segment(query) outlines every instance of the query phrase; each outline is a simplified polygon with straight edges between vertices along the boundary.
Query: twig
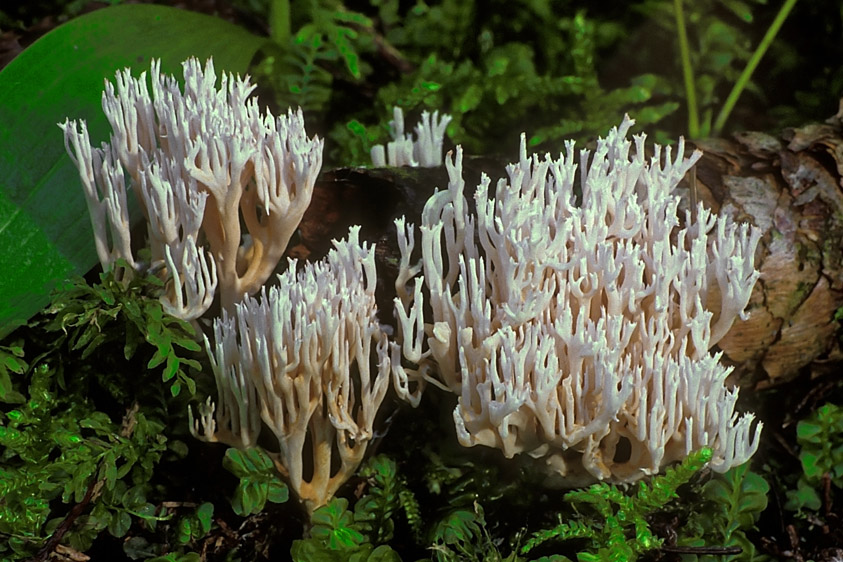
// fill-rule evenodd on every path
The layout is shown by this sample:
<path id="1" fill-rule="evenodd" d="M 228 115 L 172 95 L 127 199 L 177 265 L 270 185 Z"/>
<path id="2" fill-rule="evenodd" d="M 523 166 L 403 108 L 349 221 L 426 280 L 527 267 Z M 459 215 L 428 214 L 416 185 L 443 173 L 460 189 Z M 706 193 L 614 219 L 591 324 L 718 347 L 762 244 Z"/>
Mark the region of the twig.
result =
<path id="1" fill-rule="evenodd" d="M 104 479 L 93 479 L 89 485 L 82 500 L 72 507 L 70 511 L 35 556 L 26 562 L 45 562 L 49 560 L 52 554 L 60 545 L 62 539 L 93 499 L 98 495 L 104 484 Z M 121 437 L 130 437 L 136 424 L 136 415 L 140 406 L 136 401 L 123 418 L 121 430 Z M 94 474 L 100 469 L 98 467 Z"/>
<path id="2" fill-rule="evenodd" d="M 741 547 L 736 546 L 728 547 L 720 547 L 714 546 L 710 547 L 704 546 L 699 547 L 687 546 L 670 546 L 666 545 L 659 548 L 659 550 L 667 553 L 684 554 L 709 555 L 721 555 L 740 554 L 743 552 Z"/>
<path id="3" fill-rule="evenodd" d="M 76 520 L 83 512 L 92 499 L 101 482 L 98 480 L 93 480 L 89 486 L 83 499 L 73 507 L 61 523 L 57 527 L 53 533 L 34 557 L 26 562 L 47 562 L 61 541 L 65 534 L 69 531 Z"/>

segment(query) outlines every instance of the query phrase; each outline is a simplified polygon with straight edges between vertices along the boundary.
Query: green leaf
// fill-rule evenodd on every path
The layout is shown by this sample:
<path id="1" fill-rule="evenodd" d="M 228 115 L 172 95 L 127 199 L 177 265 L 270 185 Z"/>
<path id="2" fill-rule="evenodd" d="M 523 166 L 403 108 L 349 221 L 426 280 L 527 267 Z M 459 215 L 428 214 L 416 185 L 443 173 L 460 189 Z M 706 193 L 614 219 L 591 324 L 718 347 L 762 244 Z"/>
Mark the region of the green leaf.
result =
<path id="1" fill-rule="evenodd" d="M 124 511 L 121 511 L 114 513 L 108 525 L 108 530 L 111 535 L 119 538 L 124 536 L 127 532 L 131 525 L 131 518 L 129 514 Z"/>
<path id="2" fill-rule="evenodd" d="M 740 513 L 748 513 L 757 514 L 762 512 L 767 506 L 767 494 L 769 491 L 769 485 L 760 474 L 752 472 L 747 472 L 741 487 L 741 497 L 738 505 Z"/>
<path id="3" fill-rule="evenodd" d="M 184 517 L 179 521 L 177 530 L 178 534 L 177 539 L 180 544 L 186 544 L 191 541 L 192 535 L 192 530 L 191 519 L 188 517 Z"/>
<path id="4" fill-rule="evenodd" d="M 197 508 L 196 516 L 201 525 L 202 535 L 210 531 L 214 508 L 213 504 L 209 502 L 205 502 Z"/>
<path id="5" fill-rule="evenodd" d="M 459 509 L 451 512 L 438 522 L 433 532 L 434 543 L 441 542 L 445 544 L 454 544 L 460 542 L 470 542 L 482 534 L 481 521 L 475 513 L 466 509 Z"/>
<path id="6" fill-rule="evenodd" d="M 104 455 L 104 461 L 105 465 L 104 470 L 105 476 L 106 488 L 110 490 L 113 489 L 117 479 L 117 474 L 118 472 L 116 464 L 115 453 L 112 449 Z"/>
<path id="7" fill-rule="evenodd" d="M 810 480 L 818 480 L 824 473 L 822 466 L 820 466 L 820 460 L 818 455 L 812 452 L 805 451 L 800 456 L 805 476 Z"/>
<path id="8" fill-rule="evenodd" d="M 183 441 L 175 439 L 170 439 L 167 445 L 170 450 L 175 453 L 178 457 L 182 458 L 186 457 L 189 452 L 188 445 Z"/>
<path id="9" fill-rule="evenodd" d="M 368 562 L 401 562 L 401 559 L 397 552 L 388 545 L 380 545 L 369 553 L 361 553 L 357 556 L 353 555 L 350 559 L 351 562 L 354 562 L 358 560 Z"/>
<path id="10" fill-rule="evenodd" d="M 482 88 L 477 84 L 469 85 L 458 99 L 457 97 L 456 106 L 462 113 L 465 113 L 475 109 L 481 102 L 483 94 Z"/>
<path id="11" fill-rule="evenodd" d="M 126 491 L 123 495 L 121 500 L 123 505 L 130 509 L 137 509 L 137 507 L 146 503 L 146 495 L 144 487 L 141 485 L 136 485 Z"/>
<path id="12" fill-rule="evenodd" d="M 147 364 L 147 369 L 152 369 L 156 367 L 164 362 L 166 357 L 162 352 L 161 348 L 158 348 L 155 353 L 150 359 Z M 164 381 L 169 380 L 165 378 Z"/>
<path id="13" fill-rule="evenodd" d="M 816 489 L 812 486 L 804 479 L 800 478 L 797 482 L 797 490 L 786 490 L 787 501 L 784 506 L 785 510 L 796 511 L 806 509 L 812 511 L 816 511 L 820 509 L 822 505 L 821 499 Z"/>
<path id="14" fill-rule="evenodd" d="M 0 401 L 8 403 L 22 403 L 26 401 L 25 397 L 19 392 L 13 389 L 13 385 L 10 372 L 20 375 L 24 373 L 27 368 L 27 364 L 21 359 L 24 355 L 23 348 L 18 346 L 0 346 Z"/>
<path id="15" fill-rule="evenodd" d="M 797 425 L 797 439 L 810 442 L 815 440 L 815 438 L 821 435 L 823 428 L 819 424 L 806 421 L 800 421 Z"/>
<path id="16" fill-rule="evenodd" d="M 354 549 L 365 542 L 365 537 L 354 526 L 353 515 L 348 509 L 348 499 L 335 497 L 330 500 L 328 504 L 320 507 L 314 511 L 311 517 L 312 528 L 311 535 L 314 539 L 320 539 L 325 541 L 330 549 L 335 550 L 343 549 L 348 550 Z"/>
<path id="17" fill-rule="evenodd" d="M 726 7 L 739 18 L 748 23 L 752 23 L 753 19 L 752 10 L 748 4 L 739 0 L 721 0 L 722 5 Z"/>
<path id="18" fill-rule="evenodd" d="M 290 553 L 293 562 L 346 562 L 348 555 L 346 552 L 336 551 L 331 550 L 321 541 L 310 539 L 294 540 Z"/>
<path id="19" fill-rule="evenodd" d="M 281 481 L 276 472 L 272 461 L 263 450 L 256 448 L 243 451 L 232 448 L 227 450 L 223 462 L 224 468 L 241 478 L 231 501 L 235 513 L 244 516 L 261 511 L 264 507 L 267 500 L 276 503 L 284 503 L 289 497 L 289 492 L 285 484 Z"/>
<path id="20" fill-rule="evenodd" d="M 273 503 L 285 503 L 289 498 L 289 488 L 280 480 L 269 482 L 268 487 L 267 500 Z"/>
<path id="21" fill-rule="evenodd" d="M 136 536 L 127 539 L 123 544 L 123 551 L 130 559 L 135 560 L 142 559 L 147 560 L 155 556 L 154 546 L 149 543 L 145 538 Z"/>
<path id="22" fill-rule="evenodd" d="M 150 58 L 160 58 L 163 72 L 181 75 L 179 64 L 191 55 L 204 59 L 214 56 L 216 68 L 244 74 L 255 52 L 266 41 L 218 18 L 164 6 L 148 5 L 120 5 L 92 12 L 63 24 L 32 44 L 0 72 L 0 193 L 0 272 L 0 339 L 48 303 L 50 289 L 73 273 L 84 274 L 97 262 L 86 205 L 77 172 L 66 152 L 56 124 L 68 117 L 87 120 L 93 144 L 107 139 L 108 125 L 100 105 L 104 79 L 112 79 L 117 70 L 131 65 L 137 73 L 149 69 Z"/>

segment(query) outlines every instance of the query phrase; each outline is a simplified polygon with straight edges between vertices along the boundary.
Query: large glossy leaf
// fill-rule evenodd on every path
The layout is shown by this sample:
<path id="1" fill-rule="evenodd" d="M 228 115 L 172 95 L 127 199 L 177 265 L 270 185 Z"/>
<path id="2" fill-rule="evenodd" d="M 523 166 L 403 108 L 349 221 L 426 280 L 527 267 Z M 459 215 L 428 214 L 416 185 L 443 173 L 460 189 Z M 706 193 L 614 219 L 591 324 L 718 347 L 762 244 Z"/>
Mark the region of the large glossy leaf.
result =
<path id="1" fill-rule="evenodd" d="M 87 120 L 93 144 L 108 140 L 108 125 L 100 107 L 104 79 L 113 79 L 116 69 L 132 66 L 134 75 L 149 69 L 150 59 L 161 58 L 162 71 L 181 77 L 180 62 L 192 55 L 204 60 L 213 55 L 216 69 L 244 74 L 256 51 L 266 40 L 218 18 L 157 5 L 123 5 L 92 12 L 56 28 L 24 51 L 0 72 L 0 338 L 46 305 L 51 288 L 71 274 L 88 272 L 97 262 L 88 215 L 76 169 L 65 152 L 62 134 L 56 124 L 68 117 Z"/>

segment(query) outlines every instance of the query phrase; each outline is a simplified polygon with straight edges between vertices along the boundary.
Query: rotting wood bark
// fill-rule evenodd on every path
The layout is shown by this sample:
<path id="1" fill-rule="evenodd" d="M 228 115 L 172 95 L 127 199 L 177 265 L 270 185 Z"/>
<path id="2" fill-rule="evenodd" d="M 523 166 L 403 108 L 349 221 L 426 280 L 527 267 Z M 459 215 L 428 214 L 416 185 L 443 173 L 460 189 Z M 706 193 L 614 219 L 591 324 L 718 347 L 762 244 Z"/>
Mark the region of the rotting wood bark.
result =
<path id="1" fill-rule="evenodd" d="M 843 305 L 843 100 L 839 112 L 825 123 L 784 130 L 778 135 L 755 132 L 737 133 L 733 139 L 711 139 L 693 143 L 705 153 L 696 167 L 695 182 L 697 197 L 708 206 L 739 221 L 750 221 L 764 231 L 755 263 L 762 273 L 749 305 L 750 318 L 745 322 L 738 321 L 719 345 L 727 361 L 735 365 L 734 382 L 761 388 L 789 380 L 807 368 L 816 374 L 823 373 L 832 362 L 842 359 L 836 311 Z M 405 214 L 410 222 L 417 222 L 421 209 L 435 187 L 448 185 L 443 166 L 438 169 L 342 169 L 325 172 L 315 188 L 312 203 L 300 226 L 300 244 L 291 249 L 291 255 L 319 259 L 331 248 L 330 239 L 344 237 L 350 224 L 362 224 L 361 237 L 377 242 L 378 270 L 381 277 L 378 304 L 384 322 L 389 322 L 397 255 L 393 219 Z M 504 174 L 504 164 L 483 157 L 465 160 L 466 193 L 471 204 L 471 188 L 479 182 L 480 170 L 487 170 L 494 178 Z M 680 188 L 686 202 L 691 178 L 686 178 Z"/>
<path id="2" fill-rule="evenodd" d="M 736 134 L 732 140 L 712 140 L 695 143 L 705 154 L 697 166 L 696 185 L 700 198 L 714 209 L 730 215 L 737 220 L 749 220 L 764 231 L 756 261 L 761 274 L 748 307 L 751 317 L 745 322 L 737 322 L 719 345 L 730 362 L 735 363 L 738 380 L 743 384 L 753 383 L 761 387 L 788 380 L 807 367 L 818 373 L 824 371 L 824 364 L 840 359 L 839 326 L 834 314 L 843 304 L 843 192 L 840 187 L 843 174 L 843 105 L 842 101 L 840 111 L 825 123 L 784 130 L 779 136 L 753 132 Z"/>

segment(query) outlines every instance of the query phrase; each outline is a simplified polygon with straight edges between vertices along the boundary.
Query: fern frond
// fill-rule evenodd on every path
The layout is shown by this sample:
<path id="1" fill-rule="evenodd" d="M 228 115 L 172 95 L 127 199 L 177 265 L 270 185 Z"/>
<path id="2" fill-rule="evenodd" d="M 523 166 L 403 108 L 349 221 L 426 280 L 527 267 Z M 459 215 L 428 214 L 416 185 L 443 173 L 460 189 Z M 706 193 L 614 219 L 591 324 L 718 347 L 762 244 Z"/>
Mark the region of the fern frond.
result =
<path id="1" fill-rule="evenodd" d="M 646 518 L 654 511 L 663 507 L 672 499 L 677 497 L 676 490 L 685 483 L 711 459 L 712 450 L 705 448 L 690 454 L 682 463 L 666 470 L 665 474 L 654 477 L 650 483 L 640 483 L 636 494 L 628 495 L 616 486 L 601 482 L 583 490 L 577 490 L 566 493 L 564 498 L 578 513 L 583 505 L 591 507 L 597 514 L 583 513 L 584 519 L 561 523 L 552 529 L 535 532 L 520 550 L 525 554 L 540 544 L 549 540 L 566 540 L 574 538 L 586 538 L 591 540 L 591 551 L 579 553 L 579 560 L 605 560 L 623 562 L 635 560 L 642 553 L 660 546 L 662 541 L 651 532 Z"/>
<path id="2" fill-rule="evenodd" d="M 664 475 L 654 477 L 649 484 L 640 483 L 635 503 L 636 509 L 641 513 L 647 513 L 661 508 L 677 496 L 676 491 L 679 486 L 688 482 L 693 476 L 697 472 L 711 460 L 712 452 L 711 448 L 703 448 L 692 453 L 680 464 L 667 469 Z"/>
<path id="3" fill-rule="evenodd" d="M 419 504 L 415 496 L 411 490 L 405 486 L 400 490 L 398 495 L 400 504 L 405 514 L 408 523 L 413 532 L 414 538 L 420 543 L 423 535 L 423 522 Z"/>
<path id="4" fill-rule="evenodd" d="M 521 553 L 526 554 L 539 545 L 550 540 L 565 540 L 587 538 L 596 538 L 598 531 L 593 526 L 586 522 L 581 520 L 576 520 L 568 522 L 562 523 L 553 528 L 536 532 L 521 548 Z"/>

